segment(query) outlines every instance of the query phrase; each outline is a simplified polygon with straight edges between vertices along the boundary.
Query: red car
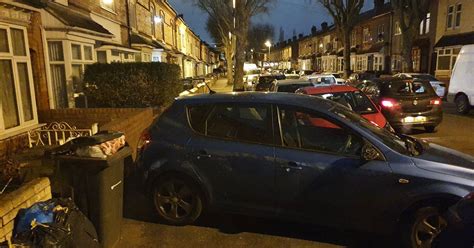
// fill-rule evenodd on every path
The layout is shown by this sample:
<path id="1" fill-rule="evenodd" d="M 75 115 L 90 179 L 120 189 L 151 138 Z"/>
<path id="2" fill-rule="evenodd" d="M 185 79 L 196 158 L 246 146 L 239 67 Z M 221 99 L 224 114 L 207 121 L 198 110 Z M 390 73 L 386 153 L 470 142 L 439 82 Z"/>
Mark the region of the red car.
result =
<path id="1" fill-rule="evenodd" d="M 362 92 L 358 89 L 354 87 L 346 85 L 335 85 L 331 86 L 311 87 L 299 88 L 296 93 L 318 96 L 326 99 L 334 101 L 343 105 L 351 109 L 368 120 L 372 123 L 380 127 L 385 127 L 392 130 L 389 124 L 381 112 L 381 110 Z"/>

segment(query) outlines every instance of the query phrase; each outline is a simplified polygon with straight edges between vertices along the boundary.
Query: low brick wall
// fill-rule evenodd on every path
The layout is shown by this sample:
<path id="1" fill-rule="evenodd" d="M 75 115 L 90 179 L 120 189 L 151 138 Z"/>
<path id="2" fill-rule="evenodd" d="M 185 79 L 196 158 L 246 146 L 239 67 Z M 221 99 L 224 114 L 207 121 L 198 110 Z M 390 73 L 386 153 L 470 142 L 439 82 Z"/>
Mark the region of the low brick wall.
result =
<path id="1" fill-rule="evenodd" d="M 46 123 L 64 121 L 78 128 L 90 128 L 93 123 L 99 123 L 99 130 L 103 130 L 120 131 L 125 133 L 126 140 L 131 147 L 133 152 L 133 159 L 136 155 L 136 149 L 139 138 L 143 130 L 151 124 L 155 116 L 161 112 L 160 110 L 154 110 L 150 108 L 91 108 L 87 109 L 57 109 L 45 111 L 40 111 L 39 116 L 40 123 Z"/>
<path id="2" fill-rule="evenodd" d="M 17 153 L 27 148 L 28 148 L 29 143 L 28 142 L 28 137 L 26 133 L 22 133 L 24 134 L 17 135 L 3 140 L 0 140 L 0 161 L 4 160 Z"/>
<path id="3" fill-rule="evenodd" d="M 51 198 L 51 189 L 50 182 L 48 178 L 37 178 L 25 184 L 18 189 L 4 195 L 0 195 L 0 243 L 11 239 L 12 234 L 14 226 L 14 220 L 19 210 L 23 208 L 27 208 L 38 202 L 45 201 Z"/>

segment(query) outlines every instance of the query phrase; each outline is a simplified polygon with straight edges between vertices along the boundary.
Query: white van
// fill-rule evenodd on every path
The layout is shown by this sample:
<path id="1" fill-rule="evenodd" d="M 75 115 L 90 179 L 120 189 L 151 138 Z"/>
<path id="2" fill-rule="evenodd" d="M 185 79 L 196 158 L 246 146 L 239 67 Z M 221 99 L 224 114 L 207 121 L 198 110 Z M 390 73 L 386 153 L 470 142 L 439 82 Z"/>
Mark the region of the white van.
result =
<path id="1" fill-rule="evenodd" d="M 474 45 L 467 45 L 463 46 L 457 58 L 452 74 L 449 87 L 448 94 L 448 101 L 456 103 L 457 112 L 463 114 L 467 114 L 474 105 Z"/>

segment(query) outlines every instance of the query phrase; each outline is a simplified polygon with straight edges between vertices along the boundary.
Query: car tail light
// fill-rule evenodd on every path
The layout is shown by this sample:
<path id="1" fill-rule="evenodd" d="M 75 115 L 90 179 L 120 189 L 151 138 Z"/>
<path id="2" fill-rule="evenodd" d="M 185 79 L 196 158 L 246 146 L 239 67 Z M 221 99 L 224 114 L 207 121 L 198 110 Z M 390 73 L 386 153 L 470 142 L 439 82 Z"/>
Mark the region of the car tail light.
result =
<path id="1" fill-rule="evenodd" d="M 392 109 L 398 107 L 399 105 L 399 103 L 394 99 L 386 98 L 381 100 L 381 106 L 388 109 Z"/>
<path id="2" fill-rule="evenodd" d="M 470 193 L 463 198 L 463 199 L 468 200 L 474 199 L 474 192 L 472 192 Z"/>
<path id="3" fill-rule="evenodd" d="M 441 105 L 441 99 L 437 98 L 437 99 L 430 100 L 430 105 Z"/>
<path id="4" fill-rule="evenodd" d="M 141 151 L 146 148 L 151 141 L 151 135 L 148 129 L 147 129 L 143 131 L 140 137 L 138 142 L 137 149 L 139 151 Z"/>

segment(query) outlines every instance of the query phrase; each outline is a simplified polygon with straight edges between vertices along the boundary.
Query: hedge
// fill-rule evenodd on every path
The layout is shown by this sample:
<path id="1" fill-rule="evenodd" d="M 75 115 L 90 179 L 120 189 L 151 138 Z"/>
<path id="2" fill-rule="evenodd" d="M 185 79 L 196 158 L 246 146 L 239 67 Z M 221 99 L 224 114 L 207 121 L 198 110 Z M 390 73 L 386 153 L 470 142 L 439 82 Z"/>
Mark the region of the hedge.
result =
<path id="1" fill-rule="evenodd" d="M 88 66 L 84 74 L 85 92 L 89 107 L 135 108 L 136 107 L 160 107 L 168 105 L 183 90 L 183 86 L 180 82 L 179 78 L 180 74 L 180 69 L 177 65 L 158 62 L 153 62 L 149 63 L 123 63 L 101 64 L 95 64 Z"/>

